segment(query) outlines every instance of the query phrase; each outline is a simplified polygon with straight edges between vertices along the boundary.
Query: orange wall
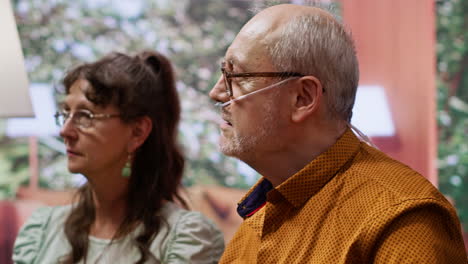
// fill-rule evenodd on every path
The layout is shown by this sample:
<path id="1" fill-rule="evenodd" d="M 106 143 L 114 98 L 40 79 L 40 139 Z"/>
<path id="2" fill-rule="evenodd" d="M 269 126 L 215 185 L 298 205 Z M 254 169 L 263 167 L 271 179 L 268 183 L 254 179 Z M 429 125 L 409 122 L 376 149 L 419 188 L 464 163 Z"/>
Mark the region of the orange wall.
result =
<path id="1" fill-rule="evenodd" d="M 408 165 L 428 178 L 433 184 L 437 185 L 436 157 L 437 153 L 436 120 L 435 51 L 435 12 L 434 0 L 342 0 L 344 22 L 351 30 L 356 43 L 361 72 L 360 79 L 360 85 L 380 85 L 384 87 L 388 98 L 395 127 L 397 132 L 397 136 L 381 143 L 377 139 L 377 144 L 384 152 Z"/>

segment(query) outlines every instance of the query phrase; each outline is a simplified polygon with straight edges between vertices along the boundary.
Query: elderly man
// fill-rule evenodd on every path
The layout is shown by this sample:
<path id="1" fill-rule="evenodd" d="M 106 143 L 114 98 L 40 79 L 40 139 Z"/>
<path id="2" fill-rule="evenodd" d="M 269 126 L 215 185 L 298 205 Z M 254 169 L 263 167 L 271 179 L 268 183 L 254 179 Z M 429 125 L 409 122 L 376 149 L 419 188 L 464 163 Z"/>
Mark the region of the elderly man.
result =
<path id="1" fill-rule="evenodd" d="M 349 124 L 359 76 L 358 67 L 353 41 L 342 25 L 328 13 L 317 8 L 292 5 L 277 5 L 260 12 L 244 26 L 227 51 L 222 67 L 222 75 L 209 94 L 222 109 L 220 148 L 224 154 L 238 158 L 251 166 L 263 176 L 239 203 L 238 210 L 244 221 L 225 251 L 220 263 L 465 263 L 467 259 L 463 244 L 460 227 L 455 210 L 437 189 L 418 173 L 358 139 L 352 131 Z"/>

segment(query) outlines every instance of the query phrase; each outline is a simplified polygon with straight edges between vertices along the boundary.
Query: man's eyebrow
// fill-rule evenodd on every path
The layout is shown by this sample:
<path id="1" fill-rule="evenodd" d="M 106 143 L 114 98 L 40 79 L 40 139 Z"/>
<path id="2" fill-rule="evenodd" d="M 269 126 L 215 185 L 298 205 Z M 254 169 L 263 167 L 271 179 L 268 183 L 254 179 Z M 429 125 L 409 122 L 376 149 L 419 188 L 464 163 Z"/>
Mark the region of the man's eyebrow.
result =
<path id="1" fill-rule="evenodd" d="M 224 58 L 221 63 L 224 67 L 229 68 L 233 69 L 231 68 L 233 67 L 235 63 L 233 59 L 226 59 Z"/>
<path id="2" fill-rule="evenodd" d="M 233 73 L 241 73 L 246 71 L 246 70 L 240 62 L 234 58 L 231 58 L 223 60 L 224 66 L 226 69 L 230 69 L 232 72 Z"/>

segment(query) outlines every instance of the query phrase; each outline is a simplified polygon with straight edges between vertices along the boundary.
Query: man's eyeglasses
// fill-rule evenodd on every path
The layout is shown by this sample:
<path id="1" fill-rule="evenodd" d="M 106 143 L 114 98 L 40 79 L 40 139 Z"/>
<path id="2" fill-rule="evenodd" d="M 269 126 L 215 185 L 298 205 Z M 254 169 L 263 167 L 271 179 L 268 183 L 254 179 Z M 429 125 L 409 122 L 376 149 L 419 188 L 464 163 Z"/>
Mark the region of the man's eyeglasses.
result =
<path id="1" fill-rule="evenodd" d="M 121 116 L 118 114 L 95 114 L 88 110 L 82 109 L 73 113 L 66 111 L 59 111 L 54 115 L 56 123 L 59 127 L 63 126 L 68 119 L 71 118 L 72 123 L 79 128 L 84 129 L 91 127 L 93 124 L 94 119 L 104 119 L 116 117 Z"/>
<path id="2" fill-rule="evenodd" d="M 232 88 L 232 78 L 240 77 L 244 78 L 263 77 L 302 77 L 306 75 L 294 72 L 252 72 L 238 73 L 234 73 L 227 71 L 225 67 L 225 63 L 222 63 L 221 67 L 221 71 L 223 75 L 224 80 L 226 89 L 226 92 L 231 99 L 233 95 Z"/>
<path id="3" fill-rule="evenodd" d="M 299 78 L 300 77 L 290 77 L 288 78 L 283 80 L 279 82 L 275 83 L 271 85 L 243 95 L 235 98 L 223 103 L 221 102 L 219 102 L 215 103 L 215 106 L 221 109 L 228 106 L 234 102 L 237 101 L 239 101 L 246 98 L 259 93 L 262 92 L 269 90 L 276 87 L 280 87 L 283 84 L 289 81 Z"/>

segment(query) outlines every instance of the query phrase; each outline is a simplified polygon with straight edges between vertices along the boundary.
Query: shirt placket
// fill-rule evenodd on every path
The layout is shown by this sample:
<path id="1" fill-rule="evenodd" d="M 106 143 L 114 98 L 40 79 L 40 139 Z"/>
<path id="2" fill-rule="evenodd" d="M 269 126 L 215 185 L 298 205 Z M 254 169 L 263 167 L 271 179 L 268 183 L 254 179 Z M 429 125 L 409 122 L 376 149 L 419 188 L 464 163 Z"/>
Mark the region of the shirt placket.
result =
<path id="1" fill-rule="evenodd" d="M 277 244 L 273 242 L 276 238 L 275 233 L 283 224 L 288 218 L 289 213 L 293 208 L 276 189 L 274 189 L 268 193 L 267 203 L 265 207 L 263 225 L 261 236 L 261 245 L 257 257 L 257 263 L 273 263 L 277 260 L 278 256 L 277 248 Z"/>

